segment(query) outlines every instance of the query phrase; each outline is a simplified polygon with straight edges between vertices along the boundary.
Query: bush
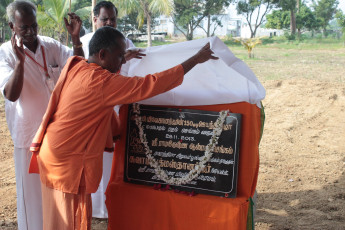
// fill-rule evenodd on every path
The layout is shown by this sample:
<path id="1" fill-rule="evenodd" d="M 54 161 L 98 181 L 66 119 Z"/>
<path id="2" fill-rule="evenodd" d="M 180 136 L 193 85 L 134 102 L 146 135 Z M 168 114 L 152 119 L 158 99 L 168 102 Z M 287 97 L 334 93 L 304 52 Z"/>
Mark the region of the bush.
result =
<path id="1" fill-rule="evenodd" d="M 276 42 L 274 38 L 270 37 L 265 37 L 261 39 L 263 45 L 270 44 L 272 44 Z"/>
<path id="2" fill-rule="evenodd" d="M 290 34 L 290 33 L 286 31 L 284 34 L 284 36 L 285 36 L 287 40 L 291 41 L 296 40 L 296 35 Z"/>
<path id="3" fill-rule="evenodd" d="M 223 42 L 228 46 L 241 46 L 241 43 L 236 42 L 232 36 L 228 35 L 223 39 Z"/>

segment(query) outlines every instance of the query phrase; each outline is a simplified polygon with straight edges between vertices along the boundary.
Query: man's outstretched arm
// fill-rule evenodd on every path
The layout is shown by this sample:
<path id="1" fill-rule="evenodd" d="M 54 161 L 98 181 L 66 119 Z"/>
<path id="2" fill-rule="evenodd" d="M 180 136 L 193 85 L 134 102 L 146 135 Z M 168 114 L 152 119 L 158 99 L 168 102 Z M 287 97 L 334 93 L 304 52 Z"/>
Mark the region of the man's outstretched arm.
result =
<path id="1" fill-rule="evenodd" d="M 200 64 L 209 60 L 210 59 L 216 60 L 219 58 L 214 56 L 213 57 L 213 52 L 210 48 L 210 43 L 207 43 L 202 49 L 198 51 L 199 52 L 182 63 L 180 64 L 183 66 L 185 75 L 188 72 L 198 64 Z"/>

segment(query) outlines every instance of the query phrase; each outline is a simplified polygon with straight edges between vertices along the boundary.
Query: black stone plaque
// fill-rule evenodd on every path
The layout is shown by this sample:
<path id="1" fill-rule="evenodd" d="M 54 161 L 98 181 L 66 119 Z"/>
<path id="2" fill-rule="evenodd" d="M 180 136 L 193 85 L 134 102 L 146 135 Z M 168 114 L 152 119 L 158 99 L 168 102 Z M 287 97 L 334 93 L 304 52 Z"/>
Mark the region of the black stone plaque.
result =
<path id="1" fill-rule="evenodd" d="M 140 117 L 149 148 L 152 152 L 153 156 L 168 176 L 180 178 L 185 175 L 199 163 L 199 158 L 205 155 L 205 147 L 210 141 L 215 122 L 219 116 L 219 112 L 197 110 L 168 108 L 140 105 Z M 237 173 L 239 154 L 239 147 L 241 124 L 241 114 L 228 113 L 217 145 L 214 150 L 211 158 L 207 163 L 203 171 L 194 179 L 188 183 L 179 186 L 171 184 L 172 187 L 181 191 L 186 191 L 233 198 L 236 197 L 237 177 Z M 145 149 L 141 141 L 138 128 L 136 124 L 132 106 L 130 104 L 128 115 L 124 180 L 131 183 L 151 185 L 167 183 L 157 178 L 154 170 L 150 165 L 145 153 Z"/>

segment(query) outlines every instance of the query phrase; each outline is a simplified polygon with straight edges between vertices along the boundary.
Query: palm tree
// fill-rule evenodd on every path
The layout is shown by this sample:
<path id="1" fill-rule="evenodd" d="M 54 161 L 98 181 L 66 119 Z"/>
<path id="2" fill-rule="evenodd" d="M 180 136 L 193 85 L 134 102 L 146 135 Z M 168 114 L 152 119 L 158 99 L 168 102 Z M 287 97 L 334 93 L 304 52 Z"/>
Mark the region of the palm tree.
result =
<path id="1" fill-rule="evenodd" d="M 64 24 L 64 17 L 67 17 L 67 13 L 69 12 L 72 7 L 72 10 L 77 2 L 77 0 L 42 0 L 42 7 L 38 6 L 37 20 L 39 25 L 43 28 L 52 30 L 58 33 L 58 40 L 64 40 L 64 33 L 67 33 Z M 90 17 L 91 6 L 76 10 L 75 12 L 82 20 L 86 18 Z"/>
<path id="2" fill-rule="evenodd" d="M 257 38 L 253 37 L 255 38 L 247 38 L 249 39 L 243 38 L 233 38 L 234 41 L 237 42 L 241 43 L 247 50 L 248 52 L 248 57 L 250 58 L 254 58 L 253 50 L 258 44 L 262 44 L 262 42 L 261 38 Z"/>
<path id="3" fill-rule="evenodd" d="M 127 15 L 133 12 L 137 12 L 138 13 L 137 17 L 137 21 L 140 28 L 144 23 L 145 17 L 147 21 L 148 45 L 149 48 L 152 44 L 151 33 L 151 21 L 152 15 L 157 14 L 163 14 L 168 16 L 172 13 L 174 9 L 174 5 L 172 0 L 113 0 L 114 4 L 119 8 L 120 16 Z"/>

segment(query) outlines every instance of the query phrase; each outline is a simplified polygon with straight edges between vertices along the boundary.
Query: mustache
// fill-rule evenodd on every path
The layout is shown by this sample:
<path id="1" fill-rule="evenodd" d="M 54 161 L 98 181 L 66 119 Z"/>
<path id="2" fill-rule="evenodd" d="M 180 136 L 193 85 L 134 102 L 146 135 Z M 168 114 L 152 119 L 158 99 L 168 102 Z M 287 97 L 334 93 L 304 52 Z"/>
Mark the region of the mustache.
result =
<path id="1" fill-rule="evenodd" d="M 24 37 L 33 37 L 37 35 L 33 33 L 29 34 L 26 34 L 22 36 Z"/>

